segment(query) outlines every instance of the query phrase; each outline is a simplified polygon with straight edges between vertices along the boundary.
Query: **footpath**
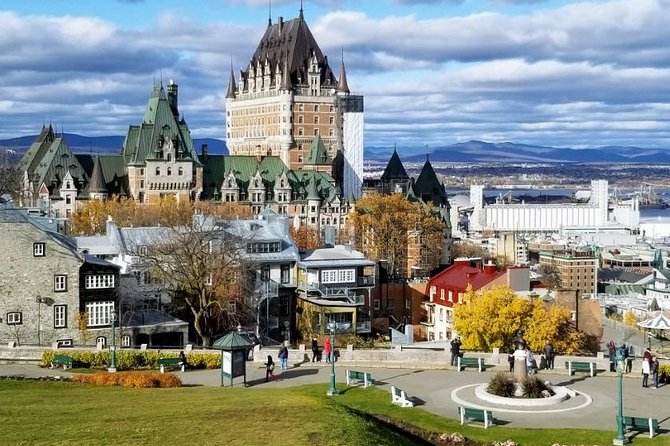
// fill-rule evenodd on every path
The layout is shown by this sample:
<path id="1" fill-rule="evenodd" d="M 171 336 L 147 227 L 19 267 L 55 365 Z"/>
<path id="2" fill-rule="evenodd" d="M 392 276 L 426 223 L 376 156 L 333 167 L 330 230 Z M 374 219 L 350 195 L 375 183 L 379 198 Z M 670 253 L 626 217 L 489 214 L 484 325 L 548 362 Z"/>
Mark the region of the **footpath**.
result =
<path id="1" fill-rule="evenodd" d="M 578 428 L 615 431 L 618 381 L 615 374 L 603 371 L 594 377 L 579 372 L 570 377 L 564 370 L 547 371 L 543 369 L 538 376 L 556 385 L 563 385 L 588 395 L 592 402 L 578 409 L 558 406 L 552 411 L 494 411 L 494 416 L 510 427 L 545 428 Z M 346 363 L 337 361 L 336 370 L 337 384 L 343 386 L 345 370 L 349 368 L 371 373 L 377 387 L 388 391 L 392 384 L 406 391 L 408 396 L 415 397 L 420 403 L 417 407 L 447 418 L 457 419 L 458 404 L 452 400 L 452 393 L 466 386 L 487 383 L 492 375 L 503 368 L 496 367 L 482 373 L 470 369 L 460 372 L 453 370 L 384 368 L 380 367 L 348 367 Z M 624 374 L 624 414 L 629 416 L 657 418 L 661 427 L 661 435 L 670 435 L 670 385 L 662 385 L 657 389 L 641 388 L 641 378 L 638 373 Z M 285 371 L 275 370 L 278 380 L 265 383 L 265 368 L 259 363 L 247 362 L 247 382 L 249 391 L 261 391 L 265 389 L 320 383 L 324 384 L 324 393 L 329 381 L 330 367 L 325 364 L 301 363 L 293 364 Z M 35 365 L 9 364 L 0 366 L 0 375 L 32 377 L 61 375 L 68 376 L 68 372 L 39 367 Z M 197 370 L 184 373 L 175 372 L 185 385 L 209 386 L 218 387 L 221 383 L 221 370 Z M 236 386 L 242 386 L 242 378 L 236 378 Z"/>

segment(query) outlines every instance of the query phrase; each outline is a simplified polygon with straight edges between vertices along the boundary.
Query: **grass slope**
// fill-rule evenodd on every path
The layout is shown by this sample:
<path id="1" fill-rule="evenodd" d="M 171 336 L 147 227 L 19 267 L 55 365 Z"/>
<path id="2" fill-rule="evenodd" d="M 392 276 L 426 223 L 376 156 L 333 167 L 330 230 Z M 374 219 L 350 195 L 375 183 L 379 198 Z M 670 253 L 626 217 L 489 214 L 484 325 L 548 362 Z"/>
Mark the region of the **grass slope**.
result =
<path id="1" fill-rule="evenodd" d="M 0 381 L 0 422 L 2 426 L 1 445 L 92 445 L 96 444 L 141 445 L 189 444 L 208 445 L 412 445 L 417 443 L 401 436 L 391 429 L 356 415 L 357 411 L 374 415 L 380 418 L 400 420 L 428 431 L 441 432 L 459 432 L 473 440 L 490 442 L 511 439 L 523 445 L 550 445 L 558 442 L 565 444 L 610 445 L 614 433 L 597 431 L 512 429 L 501 426 L 486 430 L 473 426 L 460 426 L 457 421 L 445 419 L 417 408 L 404 409 L 391 405 L 388 393 L 378 389 L 340 388 L 344 394 L 331 398 L 325 396 L 326 384 L 277 389 L 257 389 L 196 387 L 172 389 L 129 389 L 57 382 Z M 670 439 L 659 437 L 650 441 L 642 434 L 635 439 L 635 444 L 652 445 L 670 445 Z"/>

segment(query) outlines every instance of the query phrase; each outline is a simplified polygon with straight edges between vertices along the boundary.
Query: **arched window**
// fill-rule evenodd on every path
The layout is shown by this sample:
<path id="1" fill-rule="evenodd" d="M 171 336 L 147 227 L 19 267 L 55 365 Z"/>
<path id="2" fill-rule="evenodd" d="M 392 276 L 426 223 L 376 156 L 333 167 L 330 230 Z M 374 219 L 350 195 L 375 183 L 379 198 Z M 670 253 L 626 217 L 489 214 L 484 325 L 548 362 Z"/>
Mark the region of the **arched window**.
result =
<path id="1" fill-rule="evenodd" d="M 318 125 L 319 123 L 319 118 L 320 117 L 316 116 L 314 118 L 314 124 Z"/>

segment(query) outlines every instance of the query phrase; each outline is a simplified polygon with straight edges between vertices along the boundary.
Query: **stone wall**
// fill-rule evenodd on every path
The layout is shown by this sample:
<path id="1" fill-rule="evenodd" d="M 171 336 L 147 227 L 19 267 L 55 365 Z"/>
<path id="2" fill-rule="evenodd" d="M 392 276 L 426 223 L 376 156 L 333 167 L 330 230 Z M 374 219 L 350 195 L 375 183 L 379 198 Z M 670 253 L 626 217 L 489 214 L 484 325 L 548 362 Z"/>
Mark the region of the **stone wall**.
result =
<path id="1" fill-rule="evenodd" d="M 12 341 L 22 344 L 49 345 L 57 339 L 72 339 L 76 344 L 80 338 L 75 316 L 79 310 L 79 269 L 83 262 L 76 254 L 27 221 L 3 221 L 0 226 L 0 297 L 0 343 L 5 344 Z M 54 305 L 66 305 L 66 327 L 54 328 Z M 54 275 L 65 275 L 67 279 L 67 290 L 63 292 L 54 292 Z M 7 325 L 7 315 L 11 312 L 21 312 L 21 325 Z M 33 243 L 45 243 L 45 255 L 37 257 L 33 255 Z M 37 298 L 42 299 L 42 303 L 38 303 Z"/>

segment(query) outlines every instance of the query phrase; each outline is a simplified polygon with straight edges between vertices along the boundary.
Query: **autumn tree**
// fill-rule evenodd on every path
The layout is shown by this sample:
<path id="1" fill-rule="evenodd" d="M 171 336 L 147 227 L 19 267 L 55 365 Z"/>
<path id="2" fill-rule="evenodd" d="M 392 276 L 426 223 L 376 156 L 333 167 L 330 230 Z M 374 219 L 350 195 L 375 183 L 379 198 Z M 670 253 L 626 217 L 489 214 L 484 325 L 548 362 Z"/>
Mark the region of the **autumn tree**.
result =
<path id="1" fill-rule="evenodd" d="M 156 230 L 157 236 L 150 241 L 139 239 L 131 242 L 130 251 L 153 278 L 164 284 L 164 288 L 170 297 L 174 308 L 182 306 L 192 313 L 194 328 L 205 346 L 210 345 L 212 335 L 220 329 L 218 322 L 228 310 L 229 303 L 237 301 L 250 294 L 250 276 L 252 268 L 246 254 L 246 247 L 251 235 L 243 233 L 230 221 L 202 217 L 192 218 L 187 224 L 166 226 Z"/>
<path id="2" fill-rule="evenodd" d="M 431 208 L 421 204 L 408 201 L 400 194 L 383 195 L 377 194 L 372 194 L 362 198 L 356 202 L 355 210 L 350 213 L 347 228 L 350 235 L 354 238 L 357 248 L 366 254 L 369 259 L 386 261 L 388 270 L 393 277 L 404 276 L 407 262 L 407 247 L 408 237 L 412 231 L 420 231 L 424 239 L 430 241 L 424 245 L 429 251 L 430 260 L 437 262 L 429 270 L 437 266 L 441 244 L 441 239 L 445 224 L 436 216 L 432 214 Z"/>
<path id="3" fill-rule="evenodd" d="M 489 351 L 495 348 L 509 349 L 513 347 L 517 331 L 522 328 L 525 332 L 524 337 L 532 350 L 539 351 L 548 342 L 552 343 L 556 351 L 573 353 L 581 348 L 583 335 L 574 328 L 571 322 L 571 312 L 566 308 L 555 305 L 546 306 L 539 298 L 531 300 L 518 296 L 508 286 L 502 286 L 483 289 L 476 292 L 469 288 L 463 298 L 463 303 L 455 305 L 453 316 L 453 328 L 461 337 L 464 348 Z"/>
<path id="4" fill-rule="evenodd" d="M 628 326 L 631 327 L 636 328 L 637 326 L 637 318 L 635 314 L 632 310 L 629 310 L 624 313 L 623 318 L 623 323 Z"/>
<path id="5" fill-rule="evenodd" d="M 320 247 L 318 232 L 314 229 L 306 226 L 301 226 L 295 229 L 292 225 L 289 230 L 291 237 L 298 249 L 303 250 L 308 250 L 315 249 Z"/>

